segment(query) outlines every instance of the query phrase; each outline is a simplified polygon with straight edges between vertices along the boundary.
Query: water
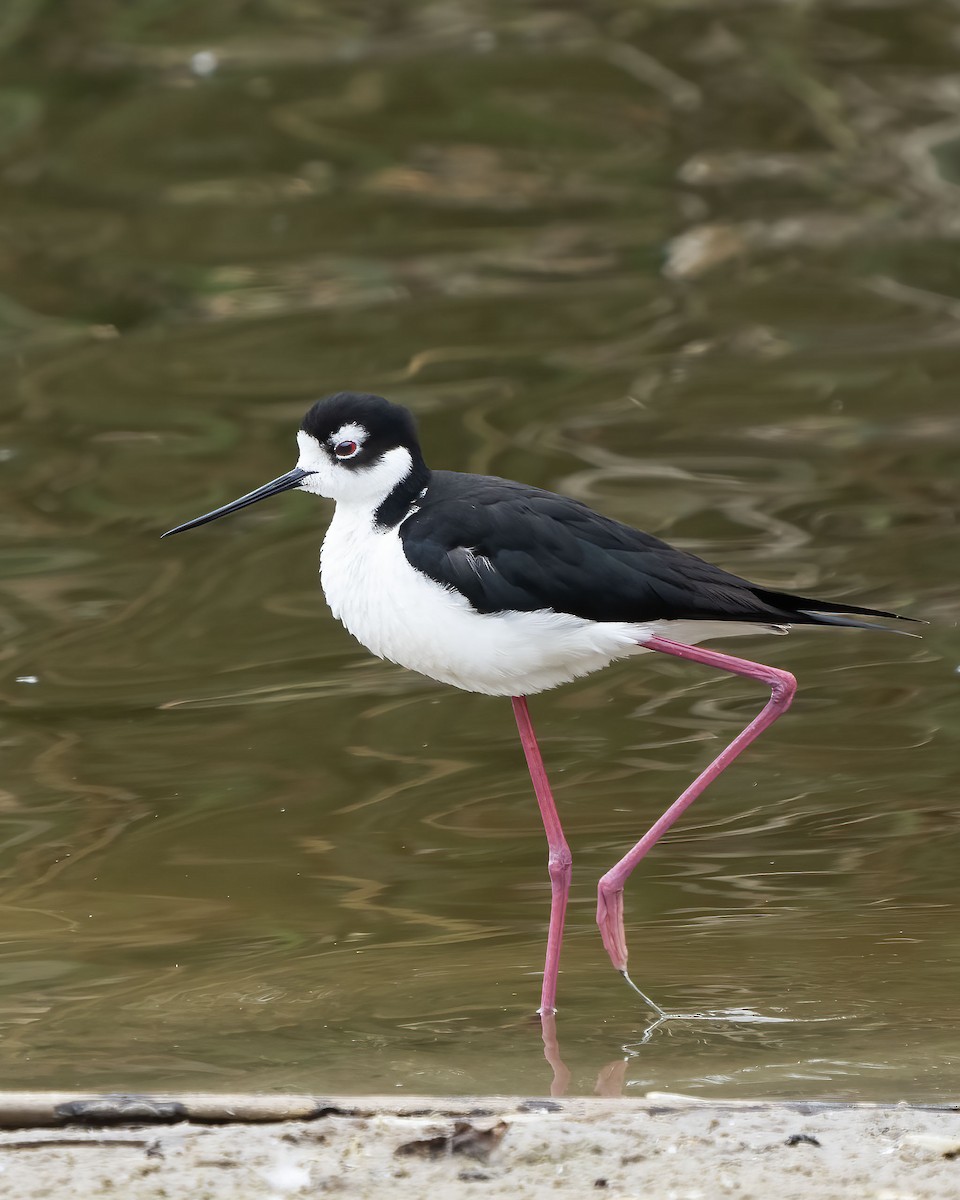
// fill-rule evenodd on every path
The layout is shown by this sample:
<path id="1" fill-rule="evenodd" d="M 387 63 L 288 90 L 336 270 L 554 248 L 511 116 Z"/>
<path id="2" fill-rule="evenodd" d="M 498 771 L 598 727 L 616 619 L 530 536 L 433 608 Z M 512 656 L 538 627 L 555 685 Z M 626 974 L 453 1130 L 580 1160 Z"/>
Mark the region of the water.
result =
<path id="1" fill-rule="evenodd" d="M 0 96 L 1 627 L 0 1020 L 6 1086 L 545 1093 L 632 1093 L 673 1088 L 707 1095 L 939 1100 L 955 1096 L 960 982 L 956 544 L 960 337 L 955 220 L 956 16 L 934 3 L 816 8 L 752 4 L 510 9 L 491 24 L 456 4 L 423 5 L 367 25 L 326 5 L 276 4 L 269 22 L 224 4 L 103 5 L 56 22 L 23 0 L 0 25 L 5 68 Z M 891 607 L 931 621 L 923 642 L 837 629 L 735 644 L 800 676 L 797 705 L 695 808 L 630 881 L 626 910 L 633 977 L 665 1010 L 720 1019 L 654 1021 L 609 966 L 593 924 L 596 880 L 763 701 L 754 687 L 671 661 L 627 662 L 532 705 L 576 861 L 552 1072 L 533 1014 L 549 904 L 542 833 L 506 702 L 451 692 L 366 656 L 325 612 L 314 574 L 324 506 L 295 494 L 163 544 L 159 532 L 290 469 L 297 421 L 313 397 L 345 386 L 383 392 L 417 409 L 430 462 L 515 477 L 566 492 L 765 583 Z"/>

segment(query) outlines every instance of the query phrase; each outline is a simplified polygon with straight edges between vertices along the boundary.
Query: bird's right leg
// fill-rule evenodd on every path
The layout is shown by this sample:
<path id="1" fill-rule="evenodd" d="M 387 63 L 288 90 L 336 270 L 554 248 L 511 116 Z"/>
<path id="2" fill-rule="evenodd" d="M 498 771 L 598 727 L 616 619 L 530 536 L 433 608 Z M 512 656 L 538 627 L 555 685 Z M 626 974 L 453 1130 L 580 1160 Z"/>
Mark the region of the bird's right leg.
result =
<path id="1" fill-rule="evenodd" d="M 530 717 L 526 697 L 516 695 L 511 700 L 521 741 L 547 837 L 549 853 L 548 866 L 552 889 L 550 919 L 539 1013 L 547 1016 L 555 1012 L 560 953 L 572 872 L 572 857 L 564 835 Z"/>
<path id="2" fill-rule="evenodd" d="M 623 919 L 623 889 L 627 878 L 662 836 L 734 759 L 789 707 L 796 690 L 796 680 L 792 674 L 780 669 L 718 652 L 678 643 L 654 635 L 643 643 L 644 648 L 661 652 L 762 682 L 770 688 L 771 697 L 760 713 L 716 758 L 663 814 L 640 840 L 599 882 L 597 919 L 604 945 L 615 968 L 627 978 L 627 951 Z"/>

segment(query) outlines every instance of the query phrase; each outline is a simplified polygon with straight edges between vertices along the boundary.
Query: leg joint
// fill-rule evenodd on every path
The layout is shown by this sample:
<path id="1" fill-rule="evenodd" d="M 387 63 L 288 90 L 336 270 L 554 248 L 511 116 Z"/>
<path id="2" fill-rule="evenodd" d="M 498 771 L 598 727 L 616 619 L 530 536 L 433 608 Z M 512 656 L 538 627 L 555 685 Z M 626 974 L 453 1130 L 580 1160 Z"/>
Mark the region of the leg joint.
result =
<path id="1" fill-rule="evenodd" d="M 572 854 L 567 844 L 564 841 L 561 845 L 551 848 L 548 859 L 548 868 L 551 874 L 555 871 L 562 873 L 569 871 L 572 866 Z"/>
<path id="2" fill-rule="evenodd" d="M 769 668 L 772 677 L 770 681 L 773 699 L 788 702 L 792 700 L 797 690 L 797 680 L 791 672 L 777 668 Z"/>

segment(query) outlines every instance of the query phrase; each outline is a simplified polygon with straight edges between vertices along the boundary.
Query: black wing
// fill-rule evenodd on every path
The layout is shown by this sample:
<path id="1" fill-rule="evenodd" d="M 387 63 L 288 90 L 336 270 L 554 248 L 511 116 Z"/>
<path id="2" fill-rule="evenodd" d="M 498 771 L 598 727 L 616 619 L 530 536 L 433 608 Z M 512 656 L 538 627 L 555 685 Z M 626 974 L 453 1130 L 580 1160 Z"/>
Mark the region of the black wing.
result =
<path id="1" fill-rule="evenodd" d="M 708 620 L 771 623 L 869 625 L 850 616 L 895 617 L 892 613 L 836 602 L 823 601 L 762 588 L 649 535 L 599 514 L 578 501 L 504 479 L 435 471 L 417 509 L 398 529 L 408 562 L 428 577 L 463 594 L 477 612 L 553 610 L 597 621 L 645 622 L 666 619 Z"/>

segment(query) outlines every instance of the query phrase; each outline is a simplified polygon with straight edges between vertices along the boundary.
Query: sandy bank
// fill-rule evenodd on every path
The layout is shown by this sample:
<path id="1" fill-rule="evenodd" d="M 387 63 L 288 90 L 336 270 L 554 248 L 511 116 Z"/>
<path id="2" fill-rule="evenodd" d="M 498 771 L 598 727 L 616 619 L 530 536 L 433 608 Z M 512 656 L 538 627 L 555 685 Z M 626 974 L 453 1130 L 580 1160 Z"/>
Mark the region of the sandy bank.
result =
<path id="1" fill-rule="evenodd" d="M 953 1200 L 960 1195 L 960 1106 L 839 1105 L 810 1103 L 716 1102 L 660 1093 L 640 1099 L 527 1100 L 499 1097 L 438 1100 L 433 1098 L 188 1095 L 104 1097 L 46 1093 L 0 1093 L 0 1194 L 9 1196 L 225 1200 L 341 1194 L 353 1197 L 424 1198 L 593 1196 L 694 1200 L 719 1196 L 816 1200 Z"/>

